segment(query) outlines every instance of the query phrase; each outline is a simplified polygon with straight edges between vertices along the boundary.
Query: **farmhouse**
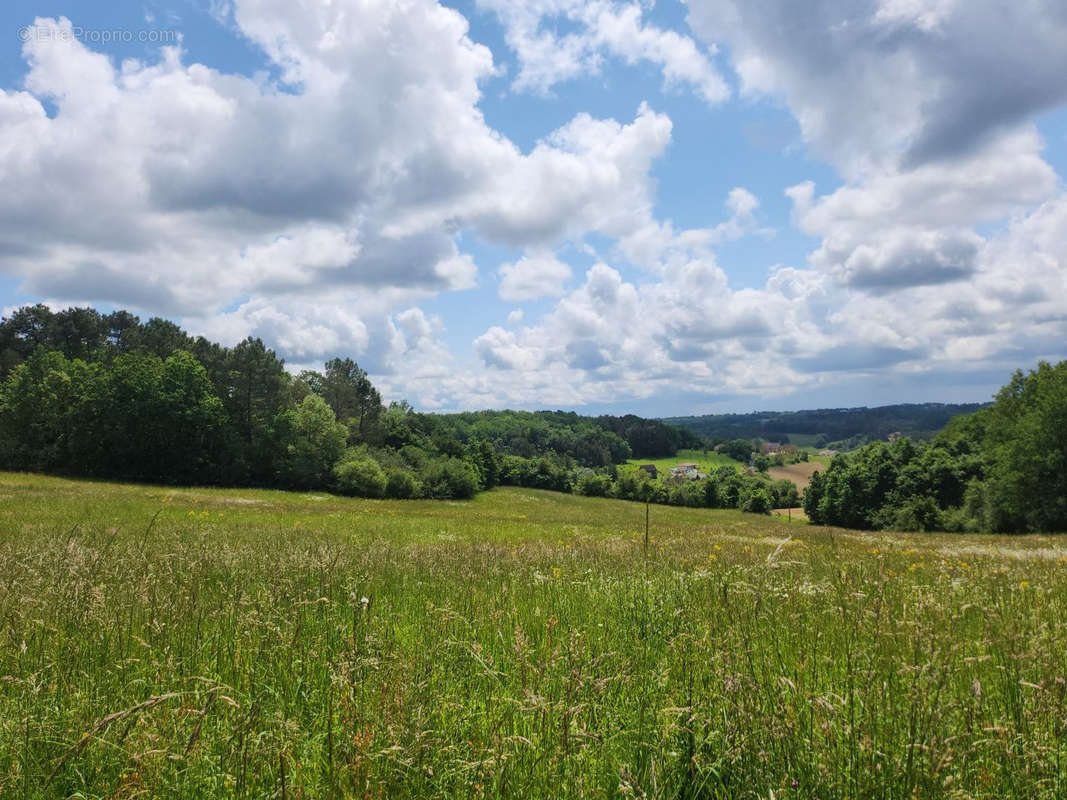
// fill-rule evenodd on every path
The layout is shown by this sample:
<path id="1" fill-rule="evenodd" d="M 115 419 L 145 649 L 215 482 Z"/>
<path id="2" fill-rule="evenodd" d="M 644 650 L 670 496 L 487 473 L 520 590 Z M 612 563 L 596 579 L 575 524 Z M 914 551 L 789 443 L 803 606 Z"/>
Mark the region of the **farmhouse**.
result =
<path id="1" fill-rule="evenodd" d="M 698 464 L 690 462 L 684 462 L 676 465 L 671 469 L 670 474 L 672 478 L 695 479 L 706 477 L 705 474 L 699 471 Z"/>

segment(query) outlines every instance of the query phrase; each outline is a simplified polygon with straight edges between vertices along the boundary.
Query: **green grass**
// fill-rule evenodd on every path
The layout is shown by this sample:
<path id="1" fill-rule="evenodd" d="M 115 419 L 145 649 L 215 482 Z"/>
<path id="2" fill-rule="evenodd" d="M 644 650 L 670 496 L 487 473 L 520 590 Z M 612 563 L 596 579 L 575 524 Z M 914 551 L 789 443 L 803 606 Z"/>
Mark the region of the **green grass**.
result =
<path id="1" fill-rule="evenodd" d="M 643 505 L 513 489 L 495 490 L 466 503 L 365 501 L 266 491 L 177 490 L 0 474 L 0 797 L 457 797 L 980 798 L 1061 798 L 1067 796 L 1067 584 L 1065 543 L 1054 538 L 860 534 L 723 511 L 651 507 L 652 542 L 645 554 Z"/>
<path id="2" fill-rule="evenodd" d="M 673 457 L 657 459 L 630 459 L 626 464 L 631 465 L 654 464 L 659 473 L 668 473 L 672 467 L 680 463 L 697 463 L 702 471 L 706 472 L 717 467 L 728 466 L 740 470 L 744 465 L 723 454 L 708 450 L 706 454 L 703 450 L 682 449 Z"/>

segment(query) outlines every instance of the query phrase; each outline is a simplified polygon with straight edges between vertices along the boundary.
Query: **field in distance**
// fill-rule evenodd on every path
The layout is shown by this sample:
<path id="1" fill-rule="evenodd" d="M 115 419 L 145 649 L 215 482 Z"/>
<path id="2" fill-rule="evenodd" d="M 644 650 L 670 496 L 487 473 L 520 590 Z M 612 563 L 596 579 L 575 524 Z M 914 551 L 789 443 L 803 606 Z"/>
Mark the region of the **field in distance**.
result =
<path id="1" fill-rule="evenodd" d="M 655 459 L 630 459 L 626 464 L 633 466 L 648 464 L 655 465 L 659 474 L 669 474 L 671 468 L 681 463 L 696 463 L 701 471 L 706 473 L 713 469 L 724 466 L 732 467 L 739 470 L 747 466 L 721 453 L 717 453 L 712 450 L 680 449 L 674 457 Z"/>
<path id="2" fill-rule="evenodd" d="M 645 505 L 528 490 L 496 489 L 468 502 L 349 500 L 322 494 L 143 487 L 0 473 L 0 797 L 455 797 L 966 798 L 1061 798 L 1067 795 L 1067 684 L 1067 543 L 1054 537 L 861 534 L 727 511 L 652 506 L 650 546 L 643 548 Z"/>

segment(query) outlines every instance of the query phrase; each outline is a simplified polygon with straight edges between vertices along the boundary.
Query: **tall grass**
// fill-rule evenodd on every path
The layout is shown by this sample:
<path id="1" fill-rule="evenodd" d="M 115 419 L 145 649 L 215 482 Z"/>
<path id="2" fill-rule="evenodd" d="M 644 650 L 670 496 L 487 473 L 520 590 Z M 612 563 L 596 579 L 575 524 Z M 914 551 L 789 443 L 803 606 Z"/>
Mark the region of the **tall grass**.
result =
<path id="1" fill-rule="evenodd" d="M 1057 539 L 863 535 L 726 512 L 654 506 L 651 549 L 643 553 L 644 505 L 520 490 L 496 490 L 467 503 L 363 501 L 275 492 L 189 491 L 76 482 L 0 474 L 0 797 L 378 797 L 1061 798 L 1067 796 L 1067 574 L 1067 549 Z"/>

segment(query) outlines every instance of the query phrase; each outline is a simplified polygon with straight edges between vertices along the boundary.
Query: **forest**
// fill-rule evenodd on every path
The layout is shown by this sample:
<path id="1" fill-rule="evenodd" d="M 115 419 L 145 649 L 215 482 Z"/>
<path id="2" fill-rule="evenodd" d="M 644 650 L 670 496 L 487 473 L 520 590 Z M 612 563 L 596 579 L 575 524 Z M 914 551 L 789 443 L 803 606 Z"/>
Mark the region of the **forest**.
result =
<path id="1" fill-rule="evenodd" d="M 953 417 L 978 411 L 984 404 L 913 403 L 874 407 L 834 408 L 794 411 L 771 411 L 742 414 L 725 414 L 666 418 L 664 422 L 682 427 L 698 435 L 714 441 L 757 438 L 787 443 L 792 436 L 812 437 L 811 442 L 817 446 L 844 449 L 871 441 L 885 440 L 891 434 L 898 433 L 913 439 L 930 439 L 946 426 Z"/>
<path id="2" fill-rule="evenodd" d="M 955 419 L 928 443 L 902 438 L 890 443 L 871 443 L 854 452 L 835 456 L 826 472 L 814 475 L 804 497 L 804 509 L 813 523 L 864 529 L 1014 533 L 1067 531 L 1067 361 L 1052 365 L 1044 362 L 1028 373 L 1017 371 L 988 407 Z"/>

